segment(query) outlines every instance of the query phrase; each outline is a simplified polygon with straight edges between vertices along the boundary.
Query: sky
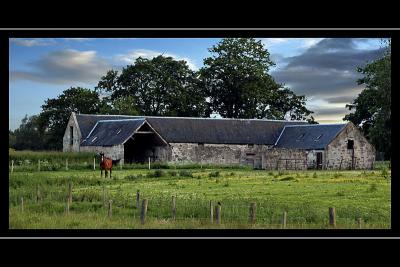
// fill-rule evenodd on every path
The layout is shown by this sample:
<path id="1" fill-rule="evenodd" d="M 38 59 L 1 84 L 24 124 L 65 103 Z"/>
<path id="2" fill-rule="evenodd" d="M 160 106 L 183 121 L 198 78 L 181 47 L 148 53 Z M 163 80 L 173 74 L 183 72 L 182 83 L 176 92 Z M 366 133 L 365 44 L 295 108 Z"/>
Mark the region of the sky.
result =
<path id="1" fill-rule="evenodd" d="M 9 38 L 9 129 L 17 129 L 25 115 L 31 116 L 40 113 L 42 106 L 47 98 L 55 98 L 68 88 L 78 86 L 94 89 L 101 76 L 111 69 L 119 70 L 127 65 L 132 64 L 137 57 L 151 58 L 161 54 L 180 60 L 185 60 L 191 69 L 197 70 L 203 66 L 203 59 L 211 55 L 208 50 L 222 39 L 216 38 Z M 342 123 L 344 115 L 349 113 L 345 105 L 352 102 L 362 90 L 362 86 L 357 85 L 357 81 L 361 76 L 355 69 L 381 56 L 383 51 L 381 39 L 361 38 L 258 38 L 270 53 L 271 58 L 277 65 L 269 70 L 277 82 L 282 83 L 299 95 L 305 95 L 307 99 L 307 107 L 314 112 L 313 116 L 320 123 Z"/>

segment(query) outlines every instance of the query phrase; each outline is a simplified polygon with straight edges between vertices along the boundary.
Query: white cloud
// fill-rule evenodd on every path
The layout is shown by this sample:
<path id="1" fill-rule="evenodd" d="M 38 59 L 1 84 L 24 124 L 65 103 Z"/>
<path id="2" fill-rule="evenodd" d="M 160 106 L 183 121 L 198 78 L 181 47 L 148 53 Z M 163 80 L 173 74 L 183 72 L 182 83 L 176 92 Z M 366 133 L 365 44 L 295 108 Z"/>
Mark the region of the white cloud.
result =
<path id="1" fill-rule="evenodd" d="M 307 49 L 318 43 L 320 41 L 324 39 L 325 38 L 261 38 L 262 42 L 268 47 L 270 47 L 280 45 L 287 44 L 291 42 L 295 42 L 299 43 L 299 48 L 306 49 Z"/>
<path id="2" fill-rule="evenodd" d="M 37 39 L 18 38 L 10 38 L 10 42 L 14 43 L 20 46 L 30 47 L 39 46 L 46 46 L 55 44 L 55 43 L 54 39 L 36 38 Z"/>
<path id="3" fill-rule="evenodd" d="M 186 57 L 182 57 L 174 54 L 168 53 L 164 53 L 157 51 L 145 49 L 135 49 L 125 54 L 121 54 L 116 56 L 117 61 L 121 62 L 125 64 L 133 64 L 137 58 L 142 57 L 142 58 L 151 59 L 160 55 L 161 55 L 174 58 L 176 60 L 182 60 L 186 61 L 189 68 L 193 70 L 197 70 L 198 68 L 195 64 L 190 58 Z"/>
<path id="4" fill-rule="evenodd" d="M 28 64 L 32 67 L 32 71 L 26 71 L 14 70 L 10 71 L 10 80 L 14 81 L 19 80 L 28 80 L 32 81 L 56 84 L 72 84 L 83 83 L 87 84 L 97 82 L 100 78 L 110 67 L 109 63 L 105 60 L 97 56 L 97 52 L 92 50 L 86 51 L 81 51 L 70 49 L 54 51 L 47 54 L 41 58 Z"/>

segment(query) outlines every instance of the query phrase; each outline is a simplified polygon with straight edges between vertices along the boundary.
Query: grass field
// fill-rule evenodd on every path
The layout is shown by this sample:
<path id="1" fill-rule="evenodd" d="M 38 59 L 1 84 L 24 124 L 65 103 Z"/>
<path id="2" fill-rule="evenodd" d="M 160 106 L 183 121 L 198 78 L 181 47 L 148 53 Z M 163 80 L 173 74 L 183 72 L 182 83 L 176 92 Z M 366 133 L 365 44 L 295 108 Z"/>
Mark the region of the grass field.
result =
<path id="1" fill-rule="evenodd" d="M 114 228 L 131 229 L 154 228 L 166 229 L 201 228 L 280 228 L 282 212 L 287 211 L 287 228 L 328 228 L 328 207 L 335 207 L 336 213 L 337 228 L 358 228 L 357 218 L 362 218 L 362 228 L 390 229 L 391 199 L 391 183 L 390 170 L 381 165 L 378 169 L 371 171 L 279 171 L 251 170 L 247 168 L 200 168 L 194 165 L 179 169 L 149 170 L 137 168 L 113 170 L 113 179 L 100 178 L 100 172 L 87 169 L 77 170 L 39 171 L 14 171 L 9 177 L 9 229 L 73 229 L 78 228 L 85 229 Z M 145 224 L 141 225 L 139 216 L 140 212 L 136 203 L 136 193 L 139 189 L 141 199 L 148 198 L 148 210 Z M 221 224 L 210 223 L 210 200 L 214 204 L 221 202 Z M 252 201 L 257 204 L 255 225 L 248 224 L 249 208 Z M 68 215 L 66 209 L 69 182 L 72 182 L 72 202 Z M 172 219 L 171 197 L 176 195 L 176 220 Z M 112 199 L 112 217 L 108 216 L 108 201 Z M 23 200 L 23 211 L 21 204 L 21 196 Z"/>

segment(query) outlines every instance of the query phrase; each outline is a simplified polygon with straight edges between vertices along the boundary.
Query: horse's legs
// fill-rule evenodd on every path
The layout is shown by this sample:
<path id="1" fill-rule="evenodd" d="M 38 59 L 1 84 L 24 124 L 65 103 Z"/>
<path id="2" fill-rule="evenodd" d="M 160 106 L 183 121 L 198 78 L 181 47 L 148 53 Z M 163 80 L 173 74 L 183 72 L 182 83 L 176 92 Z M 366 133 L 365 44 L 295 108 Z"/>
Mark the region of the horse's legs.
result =
<path id="1" fill-rule="evenodd" d="M 101 177 L 102 179 L 103 172 L 102 168 L 101 171 Z"/>
<path id="2" fill-rule="evenodd" d="M 110 179 L 112 179 L 112 174 L 111 176 L 112 172 L 112 169 L 110 169 Z"/>

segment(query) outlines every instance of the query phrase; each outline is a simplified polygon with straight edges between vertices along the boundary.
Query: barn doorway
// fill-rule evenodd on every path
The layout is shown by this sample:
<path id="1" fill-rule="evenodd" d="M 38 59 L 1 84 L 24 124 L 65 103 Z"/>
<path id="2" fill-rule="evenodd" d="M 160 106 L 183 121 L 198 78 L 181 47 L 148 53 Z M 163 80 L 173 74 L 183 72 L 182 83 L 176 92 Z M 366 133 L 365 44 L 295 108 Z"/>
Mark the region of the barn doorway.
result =
<path id="1" fill-rule="evenodd" d="M 316 169 L 322 169 L 322 152 L 317 152 L 316 155 Z"/>
<path id="2" fill-rule="evenodd" d="M 168 147 L 168 144 L 146 123 L 138 129 L 124 144 L 124 163 L 145 163 L 149 161 L 149 157 L 151 162 L 159 160 L 161 156 L 159 152 L 161 150 Z"/>

